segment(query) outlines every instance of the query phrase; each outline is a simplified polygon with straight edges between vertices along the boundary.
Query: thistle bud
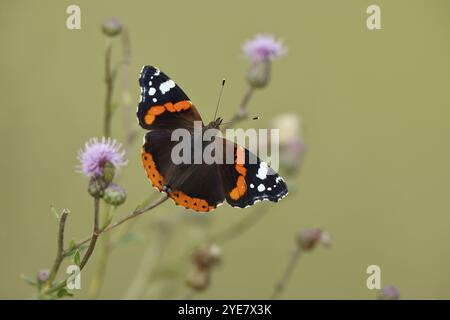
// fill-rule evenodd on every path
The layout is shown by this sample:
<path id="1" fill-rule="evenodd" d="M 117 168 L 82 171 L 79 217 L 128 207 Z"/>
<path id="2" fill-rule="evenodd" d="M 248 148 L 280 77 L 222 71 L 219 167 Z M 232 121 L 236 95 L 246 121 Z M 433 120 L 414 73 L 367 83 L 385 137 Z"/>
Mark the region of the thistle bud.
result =
<path id="1" fill-rule="evenodd" d="M 193 262 L 195 266 L 199 269 L 210 269 L 217 265 L 221 262 L 221 249 L 218 245 L 213 243 L 214 244 L 209 244 L 201 246 L 193 255 Z"/>
<path id="2" fill-rule="evenodd" d="M 400 295 L 398 290 L 395 286 L 389 285 L 387 286 L 385 286 L 380 292 L 378 299 L 381 300 L 398 300 L 400 299 Z"/>
<path id="3" fill-rule="evenodd" d="M 106 182 L 101 178 L 103 177 L 92 177 L 90 180 L 88 187 L 88 192 L 92 197 L 97 198 L 103 198 L 105 189 L 107 186 Z"/>
<path id="4" fill-rule="evenodd" d="M 124 203 L 126 199 L 127 195 L 125 190 L 117 184 L 112 183 L 108 185 L 108 187 L 104 190 L 104 194 L 103 198 L 105 202 L 114 206 L 118 206 Z"/>
<path id="5" fill-rule="evenodd" d="M 261 60 L 263 61 L 258 61 L 252 64 L 248 71 L 247 76 L 247 80 L 250 86 L 257 88 L 264 88 L 268 84 L 270 80 L 271 70 L 271 60 Z"/>
<path id="6" fill-rule="evenodd" d="M 115 175 L 115 166 L 109 161 L 108 161 L 104 164 L 103 168 L 103 172 L 102 177 L 104 182 L 108 185 L 111 183 Z"/>
<path id="7" fill-rule="evenodd" d="M 316 228 L 312 228 L 308 229 L 304 229 L 300 231 L 297 235 L 297 244 L 305 251 L 310 251 L 314 249 L 316 245 L 321 244 L 325 246 L 325 247 L 329 247 L 331 244 L 330 238 L 328 233 L 320 229 Z"/>
<path id="8" fill-rule="evenodd" d="M 210 283 L 210 271 L 211 270 L 194 268 L 188 275 L 187 279 L 186 280 L 186 286 L 197 291 L 202 291 L 208 288 L 208 287 Z"/>
<path id="9" fill-rule="evenodd" d="M 37 272 L 37 279 L 38 283 L 44 283 L 48 280 L 50 273 L 49 269 L 45 269 L 47 268 L 43 269 L 42 269 Z"/>
<path id="10" fill-rule="evenodd" d="M 122 29 L 123 29 L 122 24 L 119 19 L 113 18 L 108 18 L 103 22 L 102 27 L 102 31 L 106 36 L 113 37 L 121 33 Z"/>

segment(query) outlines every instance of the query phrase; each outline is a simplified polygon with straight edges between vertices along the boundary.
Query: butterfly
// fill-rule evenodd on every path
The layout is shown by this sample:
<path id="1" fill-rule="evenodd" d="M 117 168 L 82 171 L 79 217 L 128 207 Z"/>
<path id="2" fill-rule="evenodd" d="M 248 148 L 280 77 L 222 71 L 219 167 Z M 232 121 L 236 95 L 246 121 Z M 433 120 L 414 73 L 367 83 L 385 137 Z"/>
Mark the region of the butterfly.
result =
<path id="1" fill-rule="evenodd" d="M 194 131 L 194 121 L 201 121 L 203 129 L 210 128 L 218 129 L 222 122 L 221 118 L 215 119 L 209 124 L 205 126 L 197 109 L 188 97 L 177 84 L 158 68 L 151 66 L 144 66 L 140 74 L 139 82 L 141 90 L 141 97 L 137 110 L 137 118 L 141 127 L 149 131 L 145 134 L 141 158 L 147 175 L 153 186 L 161 192 L 165 192 L 176 204 L 198 212 L 207 212 L 216 208 L 226 200 L 233 207 L 244 208 L 252 205 L 261 200 L 268 200 L 277 202 L 288 194 L 286 183 L 275 171 L 248 150 L 224 138 L 221 143 L 231 148 L 234 157 L 232 162 L 205 164 L 184 163 L 175 164 L 171 157 L 172 150 L 178 142 L 170 139 L 174 130 L 181 128 Z M 248 161 L 252 157 L 257 161 Z"/>

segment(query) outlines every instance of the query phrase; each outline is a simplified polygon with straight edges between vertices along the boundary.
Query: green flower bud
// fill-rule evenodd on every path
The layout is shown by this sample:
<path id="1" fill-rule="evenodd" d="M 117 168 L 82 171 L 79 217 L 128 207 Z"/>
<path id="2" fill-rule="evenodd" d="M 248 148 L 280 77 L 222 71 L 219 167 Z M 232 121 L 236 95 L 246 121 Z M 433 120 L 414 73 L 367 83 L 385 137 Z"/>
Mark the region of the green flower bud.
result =
<path id="1" fill-rule="evenodd" d="M 113 37 L 120 34 L 122 30 L 123 29 L 122 24 L 119 19 L 113 18 L 108 18 L 103 22 L 102 27 L 102 31 L 106 36 Z"/>
<path id="2" fill-rule="evenodd" d="M 104 196 L 104 201 L 109 204 L 114 206 L 118 206 L 124 203 L 126 199 L 127 195 L 124 189 L 121 187 L 113 183 L 112 183 L 105 189 Z"/>
<path id="3" fill-rule="evenodd" d="M 89 183 L 88 190 L 88 192 L 92 197 L 101 198 L 104 196 L 104 192 L 106 187 L 107 187 L 107 183 L 100 177 L 92 177 Z"/>
<path id="4" fill-rule="evenodd" d="M 264 88 L 268 84 L 270 80 L 271 68 L 271 60 L 263 60 L 261 61 L 255 61 L 251 66 L 248 71 L 247 76 L 247 80 L 250 85 L 255 88 Z"/>
<path id="5" fill-rule="evenodd" d="M 105 183 L 108 185 L 111 183 L 115 175 L 115 167 L 111 162 L 107 161 L 104 165 L 103 170 L 103 175 L 102 177 Z"/>

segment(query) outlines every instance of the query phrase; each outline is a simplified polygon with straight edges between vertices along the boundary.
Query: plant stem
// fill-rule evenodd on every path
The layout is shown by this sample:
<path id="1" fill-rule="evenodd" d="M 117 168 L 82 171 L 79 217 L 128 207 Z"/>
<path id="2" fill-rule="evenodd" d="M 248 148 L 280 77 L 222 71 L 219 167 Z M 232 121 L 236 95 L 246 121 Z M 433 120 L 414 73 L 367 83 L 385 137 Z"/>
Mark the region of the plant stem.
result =
<path id="1" fill-rule="evenodd" d="M 103 229 L 97 230 L 96 237 L 100 236 L 103 233 L 111 230 L 115 228 L 123 223 L 144 213 L 156 207 L 166 201 L 168 197 L 166 193 L 165 195 L 155 202 L 144 207 L 136 209 L 130 214 L 124 218 L 114 223 Z M 79 248 L 82 245 L 91 241 L 94 236 L 94 234 L 86 239 L 76 244 L 69 250 L 64 251 L 63 257 L 67 257 L 75 249 Z M 67 278 L 51 288 L 47 288 L 42 294 L 50 294 L 59 290 L 60 289 L 65 287 L 67 283 Z M 80 264 L 80 271 L 84 267 L 86 263 L 82 267 Z M 87 252 L 84 256 L 86 257 Z"/>
<path id="2" fill-rule="evenodd" d="M 156 207 L 166 201 L 168 197 L 166 193 L 165 195 L 155 202 L 148 205 L 142 208 L 138 208 L 128 215 L 103 229 L 99 230 L 98 233 L 99 235 L 103 233 L 107 232 L 117 227 L 125 222 L 138 216 Z M 87 243 L 91 240 L 92 236 L 89 236 L 72 247 L 72 250 L 66 250 L 64 253 L 65 257 L 66 256 L 70 255 L 71 251 L 74 249 L 78 248 Z"/>
<path id="3" fill-rule="evenodd" d="M 104 119 L 104 123 L 103 132 L 105 137 L 110 137 L 111 135 L 112 106 L 112 99 L 114 84 L 114 75 L 111 69 L 111 63 L 112 43 L 110 39 L 107 39 L 107 42 L 105 56 L 105 79 L 106 89 L 105 104 Z"/>
<path id="4" fill-rule="evenodd" d="M 47 287 L 51 286 L 51 285 L 54 280 L 56 276 L 60 266 L 64 258 L 64 235 L 65 225 L 67 217 L 70 212 L 68 209 L 63 209 L 59 221 L 59 226 L 57 244 L 57 252 L 55 260 L 48 279 L 47 282 Z"/>
<path id="5" fill-rule="evenodd" d="M 296 246 L 296 247 L 292 253 L 285 270 L 282 276 L 279 281 L 276 285 L 273 293 L 270 299 L 274 300 L 275 299 L 282 293 L 294 270 L 299 260 L 301 253 L 301 251 L 300 246 Z"/>
<path id="6" fill-rule="evenodd" d="M 100 249 L 98 252 L 98 261 L 96 261 L 96 268 L 95 273 L 89 287 L 88 294 L 89 299 L 97 299 L 100 293 L 100 290 L 103 284 L 106 271 L 106 267 L 109 256 L 109 250 L 110 238 L 108 232 L 101 237 L 100 242 Z"/>
<path id="7" fill-rule="evenodd" d="M 98 236 L 100 235 L 99 230 L 100 232 L 99 223 L 99 208 L 100 200 L 97 196 L 94 199 L 94 226 L 93 233 L 90 240 L 90 244 L 81 262 L 80 266 L 80 270 L 83 269 L 86 264 L 90 258 L 95 248 Z"/>
<path id="8" fill-rule="evenodd" d="M 248 118 L 247 107 L 253 95 L 254 89 L 252 86 L 248 86 L 241 100 L 241 102 L 236 113 L 230 122 L 224 125 L 224 130 L 233 126 L 237 123 Z"/>
<path id="9" fill-rule="evenodd" d="M 99 244 L 97 247 L 97 258 L 94 275 L 90 283 L 88 294 L 88 299 L 95 299 L 98 297 L 105 275 L 106 271 L 106 265 L 109 255 L 109 246 L 110 238 L 108 232 L 99 240 Z M 101 218 L 101 222 L 102 228 L 106 227 L 111 221 L 110 215 L 111 213 L 111 205 L 106 205 L 104 210 L 102 210 Z"/>
<path id="10" fill-rule="evenodd" d="M 269 211 L 269 206 L 265 205 L 264 207 L 260 208 L 253 208 L 251 212 L 247 215 L 223 231 L 212 237 L 212 242 L 222 245 L 236 238 L 245 232 L 262 219 Z"/>

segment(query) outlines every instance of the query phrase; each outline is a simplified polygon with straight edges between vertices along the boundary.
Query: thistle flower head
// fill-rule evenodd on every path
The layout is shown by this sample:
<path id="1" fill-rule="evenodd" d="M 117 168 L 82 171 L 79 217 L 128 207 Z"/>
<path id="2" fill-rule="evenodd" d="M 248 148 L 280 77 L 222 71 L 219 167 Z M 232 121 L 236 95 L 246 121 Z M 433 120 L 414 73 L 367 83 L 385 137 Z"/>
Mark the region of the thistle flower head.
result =
<path id="1" fill-rule="evenodd" d="M 399 300 L 400 298 L 400 294 L 398 290 L 395 286 L 391 285 L 388 285 L 381 289 L 379 296 L 379 300 Z"/>
<path id="2" fill-rule="evenodd" d="M 247 58 L 254 62 L 258 62 L 263 61 L 272 60 L 283 55 L 287 52 L 287 48 L 283 46 L 282 40 L 276 40 L 274 36 L 266 34 L 260 34 L 247 41 L 243 44 L 242 49 Z"/>
<path id="3" fill-rule="evenodd" d="M 85 145 L 85 149 L 78 151 L 78 159 L 80 162 L 79 167 L 79 171 L 86 176 L 91 177 L 98 177 L 103 175 L 105 166 L 109 163 L 113 165 L 115 169 L 125 166 L 127 162 L 125 159 L 125 152 L 121 150 L 121 145 L 114 139 L 103 137 L 100 141 L 96 138 L 91 138 Z"/>

